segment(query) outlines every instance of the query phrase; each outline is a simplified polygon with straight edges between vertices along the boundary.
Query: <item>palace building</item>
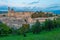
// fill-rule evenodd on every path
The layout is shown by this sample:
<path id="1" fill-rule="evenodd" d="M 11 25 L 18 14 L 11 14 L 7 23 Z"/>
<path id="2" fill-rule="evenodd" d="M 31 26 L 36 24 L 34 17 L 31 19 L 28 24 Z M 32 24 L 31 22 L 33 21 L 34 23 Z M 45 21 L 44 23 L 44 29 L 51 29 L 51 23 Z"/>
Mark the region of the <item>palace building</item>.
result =
<path id="1" fill-rule="evenodd" d="M 11 17 L 27 17 L 31 16 L 32 13 L 35 13 L 33 12 L 15 12 L 14 9 L 10 9 L 10 7 L 8 7 L 8 16 Z"/>
<path id="2" fill-rule="evenodd" d="M 9 6 L 8 8 L 8 12 L 7 16 L 10 17 L 15 17 L 17 19 L 23 19 L 28 21 L 29 22 L 33 21 L 32 20 L 31 15 L 35 12 L 17 12 L 13 10 L 15 9 L 11 9 Z"/>

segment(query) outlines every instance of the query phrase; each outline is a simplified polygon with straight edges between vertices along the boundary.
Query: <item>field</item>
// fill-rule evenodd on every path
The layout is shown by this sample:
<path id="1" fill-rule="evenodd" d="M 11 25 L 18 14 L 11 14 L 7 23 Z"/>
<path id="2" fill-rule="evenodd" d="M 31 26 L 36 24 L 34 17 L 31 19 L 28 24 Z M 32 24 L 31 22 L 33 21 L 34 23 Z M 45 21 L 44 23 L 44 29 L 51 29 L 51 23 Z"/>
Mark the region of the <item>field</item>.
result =
<path id="1" fill-rule="evenodd" d="M 37 34 L 27 33 L 27 37 L 23 37 L 22 35 L 12 35 L 4 37 L 0 37 L 0 40 L 60 40 L 60 28 L 56 28 L 58 29 L 55 29 L 51 31 L 48 32 L 44 31 L 39 34 Z"/>

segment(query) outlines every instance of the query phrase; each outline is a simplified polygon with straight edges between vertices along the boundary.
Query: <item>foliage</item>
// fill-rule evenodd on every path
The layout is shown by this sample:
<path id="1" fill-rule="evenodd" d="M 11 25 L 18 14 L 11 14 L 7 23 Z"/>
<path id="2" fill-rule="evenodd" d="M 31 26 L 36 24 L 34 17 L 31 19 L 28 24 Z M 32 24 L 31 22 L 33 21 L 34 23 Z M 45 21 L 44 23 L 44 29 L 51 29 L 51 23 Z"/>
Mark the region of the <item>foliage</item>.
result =
<path id="1" fill-rule="evenodd" d="M 47 13 L 40 11 L 41 12 L 36 12 L 30 16 L 33 18 L 44 17 L 53 17 L 53 14 L 48 12 Z"/>
<path id="2" fill-rule="evenodd" d="M 0 37 L 0 40 L 60 40 L 60 28 L 57 28 L 53 30 L 48 32 L 44 32 L 44 31 L 39 34 L 37 34 L 27 33 L 28 36 L 26 37 L 24 37 L 20 35 L 16 35 L 14 36 L 12 35 L 4 37 Z"/>
<path id="3" fill-rule="evenodd" d="M 57 27 L 60 27 L 60 20 L 56 20 Z"/>
<path id="4" fill-rule="evenodd" d="M 35 33 L 39 33 L 41 31 L 40 22 L 39 23 L 38 19 L 34 25 L 32 25 L 32 32 Z"/>
<path id="5" fill-rule="evenodd" d="M 10 29 L 6 24 L 0 23 L 0 35 L 7 35 L 8 34 Z"/>
<path id="6" fill-rule="evenodd" d="M 49 19 L 45 21 L 45 29 L 48 30 L 52 30 L 54 28 L 53 21 Z"/>
<path id="7" fill-rule="evenodd" d="M 19 33 L 22 34 L 24 35 L 24 38 L 26 36 L 26 32 L 30 31 L 29 30 L 29 26 L 31 25 L 27 24 L 23 24 L 21 28 L 17 31 L 21 32 Z"/>

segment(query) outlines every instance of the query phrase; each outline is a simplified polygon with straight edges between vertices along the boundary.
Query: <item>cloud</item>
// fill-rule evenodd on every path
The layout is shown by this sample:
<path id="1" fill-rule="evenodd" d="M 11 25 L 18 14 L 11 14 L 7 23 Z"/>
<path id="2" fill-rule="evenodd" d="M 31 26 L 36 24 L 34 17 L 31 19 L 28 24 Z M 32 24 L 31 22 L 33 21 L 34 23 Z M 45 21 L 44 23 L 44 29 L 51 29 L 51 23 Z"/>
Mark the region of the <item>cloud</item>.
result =
<path id="1" fill-rule="evenodd" d="M 52 5 L 53 4 L 58 4 L 56 3 L 60 4 L 60 0 L 0 0 L 0 5 L 7 5 L 11 7 L 40 7 L 45 8 Z"/>
<path id="2" fill-rule="evenodd" d="M 8 1 L 6 0 L 0 0 L 0 6 L 4 5 L 8 5 Z"/>
<path id="3" fill-rule="evenodd" d="M 40 0 L 36 1 L 34 1 L 28 4 L 36 4 L 40 2 Z"/>
<path id="4" fill-rule="evenodd" d="M 8 5 L 8 4 L 4 2 L 0 2 L 0 6 L 7 5 Z"/>

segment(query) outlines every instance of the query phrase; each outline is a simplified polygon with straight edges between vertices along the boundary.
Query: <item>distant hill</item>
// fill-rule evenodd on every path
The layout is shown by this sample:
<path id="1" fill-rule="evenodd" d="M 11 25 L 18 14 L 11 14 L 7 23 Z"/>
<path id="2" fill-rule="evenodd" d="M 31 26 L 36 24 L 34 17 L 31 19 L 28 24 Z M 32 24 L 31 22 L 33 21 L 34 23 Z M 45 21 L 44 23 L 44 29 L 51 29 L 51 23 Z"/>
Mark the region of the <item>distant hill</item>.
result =
<path id="1" fill-rule="evenodd" d="M 44 8 L 36 7 L 10 7 L 12 8 L 16 11 L 20 12 L 29 11 L 34 11 L 32 12 L 41 11 L 48 12 L 52 12 L 56 14 L 60 14 L 60 5 L 53 5 L 51 6 L 50 6 L 46 8 L 42 9 Z M 4 5 L 5 6 L 0 6 L 0 14 L 3 13 L 7 13 L 8 9 L 8 6 Z"/>
<path id="2" fill-rule="evenodd" d="M 7 11 L 8 10 L 8 6 L 4 5 L 5 6 L 0 6 L 0 11 Z"/>
<path id="3" fill-rule="evenodd" d="M 8 13 L 8 11 L 0 11 L 0 14 L 4 13 Z"/>
<path id="4" fill-rule="evenodd" d="M 51 12 L 55 14 L 60 14 L 60 10 L 49 10 L 45 11 L 44 9 L 44 12 Z"/>
<path id="5" fill-rule="evenodd" d="M 52 10 L 49 12 L 52 12 L 56 14 L 60 14 L 60 10 Z"/>
<path id="6" fill-rule="evenodd" d="M 51 6 L 44 9 L 43 11 L 48 12 L 52 12 L 56 14 L 60 14 L 60 5 L 51 5 Z"/>
<path id="7" fill-rule="evenodd" d="M 4 5 L 0 6 L 0 14 L 5 13 L 9 12 L 8 11 L 8 6 Z"/>

